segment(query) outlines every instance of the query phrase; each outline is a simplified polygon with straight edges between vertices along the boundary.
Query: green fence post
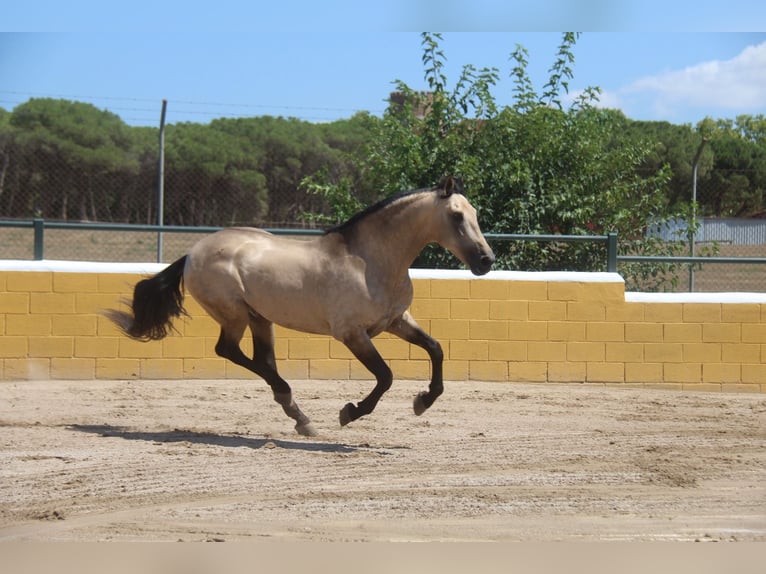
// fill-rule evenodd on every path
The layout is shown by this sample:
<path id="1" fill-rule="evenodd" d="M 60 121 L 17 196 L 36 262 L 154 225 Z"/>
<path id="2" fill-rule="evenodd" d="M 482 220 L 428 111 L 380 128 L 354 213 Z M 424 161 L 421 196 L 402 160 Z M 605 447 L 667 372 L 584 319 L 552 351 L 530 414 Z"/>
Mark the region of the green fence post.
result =
<path id="1" fill-rule="evenodd" d="M 614 232 L 609 232 L 607 238 L 607 272 L 616 273 L 617 269 L 618 233 Z"/>
<path id="2" fill-rule="evenodd" d="M 40 218 L 33 218 L 34 240 L 34 260 L 43 260 L 44 256 L 44 219 Z"/>

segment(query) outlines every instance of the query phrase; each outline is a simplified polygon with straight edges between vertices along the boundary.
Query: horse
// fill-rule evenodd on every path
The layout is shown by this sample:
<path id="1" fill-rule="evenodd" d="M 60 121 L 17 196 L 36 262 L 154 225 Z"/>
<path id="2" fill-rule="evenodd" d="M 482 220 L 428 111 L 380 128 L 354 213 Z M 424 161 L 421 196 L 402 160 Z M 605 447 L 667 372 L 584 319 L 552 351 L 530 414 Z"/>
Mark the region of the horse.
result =
<path id="1" fill-rule="evenodd" d="M 476 210 L 465 197 L 461 180 L 447 176 L 437 186 L 404 192 L 387 198 L 352 216 L 349 220 L 307 240 L 278 236 L 256 228 L 238 227 L 224 228 L 198 241 L 186 254 L 155 275 L 136 283 L 129 312 L 111 309 L 104 313 L 129 337 L 143 341 L 163 339 L 173 328 L 173 320 L 184 314 L 184 289 L 221 326 L 215 354 L 257 374 L 271 387 L 274 399 L 295 422 L 295 431 L 304 436 L 316 436 L 316 429 L 294 400 L 290 386 L 278 373 L 274 351 L 274 323 L 293 330 L 331 336 L 343 343 L 376 378 L 376 386 L 360 403 L 347 403 L 338 415 L 341 427 L 372 412 L 393 381 L 393 373 L 372 342 L 373 337 L 386 331 L 426 350 L 431 362 L 431 380 L 427 391 L 418 392 L 413 404 L 415 415 L 422 415 L 443 392 L 443 353 L 440 343 L 424 331 L 408 311 L 414 293 L 408 270 L 425 245 L 435 242 L 447 249 L 476 275 L 488 274 L 495 258 L 479 227 Z M 239 346 L 248 327 L 252 335 L 253 355 L 248 358 Z"/>

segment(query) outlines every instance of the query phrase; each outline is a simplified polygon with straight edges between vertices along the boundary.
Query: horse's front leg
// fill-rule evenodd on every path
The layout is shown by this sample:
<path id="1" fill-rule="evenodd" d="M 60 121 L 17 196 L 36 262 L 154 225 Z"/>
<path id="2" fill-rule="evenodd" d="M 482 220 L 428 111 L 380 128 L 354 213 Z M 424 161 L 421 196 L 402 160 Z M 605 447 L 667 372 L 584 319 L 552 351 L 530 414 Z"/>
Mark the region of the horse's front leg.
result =
<path id="1" fill-rule="evenodd" d="M 443 353 L 440 343 L 425 332 L 416 322 L 409 312 L 405 312 L 402 316 L 391 324 L 387 330 L 403 339 L 424 349 L 428 354 L 432 364 L 432 372 L 429 390 L 421 392 L 415 397 L 413 405 L 415 414 L 419 416 L 425 412 L 443 392 Z"/>
<path id="2" fill-rule="evenodd" d="M 383 395 L 391 386 L 393 377 L 392 372 L 373 344 L 370 338 L 366 332 L 360 332 L 343 338 L 344 343 L 354 355 L 376 378 L 376 385 L 369 395 L 357 404 L 348 403 L 341 409 L 339 418 L 341 426 L 347 425 L 348 423 L 372 412 Z"/>

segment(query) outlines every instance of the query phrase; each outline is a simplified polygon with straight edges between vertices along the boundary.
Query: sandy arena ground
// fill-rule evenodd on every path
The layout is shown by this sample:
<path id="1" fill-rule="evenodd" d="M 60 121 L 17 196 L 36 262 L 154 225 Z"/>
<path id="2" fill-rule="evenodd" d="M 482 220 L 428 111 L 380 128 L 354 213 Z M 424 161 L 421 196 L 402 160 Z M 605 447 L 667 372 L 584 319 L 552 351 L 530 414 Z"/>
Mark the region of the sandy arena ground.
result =
<path id="1" fill-rule="evenodd" d="M 682 392 L 579 385 L 534 385 L 452 382 L 434 407 L 420 418 L 413 415 L 410 402 L 424 382 L 397 381 L 372 415 L 341 429 L 337 421 L 339 408 L 349 400 L 359 401 L 372 386 L 372 382 L 296 382 L 294 397 L 321 433 L 309 439 L 297 435 L 262 381 L 32 381 L 0 383 L 0 541 L 177 541 L 270 540 L 353 541 L 766 540 L 766 397 L 762 395 Z"/>

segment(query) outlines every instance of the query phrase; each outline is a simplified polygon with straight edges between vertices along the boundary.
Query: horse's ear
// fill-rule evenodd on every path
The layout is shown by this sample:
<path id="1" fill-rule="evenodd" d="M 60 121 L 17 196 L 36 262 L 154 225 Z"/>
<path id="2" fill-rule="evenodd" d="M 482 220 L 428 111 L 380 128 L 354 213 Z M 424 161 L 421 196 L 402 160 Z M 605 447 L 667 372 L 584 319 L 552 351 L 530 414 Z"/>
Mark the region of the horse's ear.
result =
<path id="1" fill-rule="evenodd" d="M 461 178 L 449 175 L 442 178 L 440 182 L 439 187 L 443 192 L 444 197 L 447 197 L 454 193 L 463 194 L 463 184 Z"/>

